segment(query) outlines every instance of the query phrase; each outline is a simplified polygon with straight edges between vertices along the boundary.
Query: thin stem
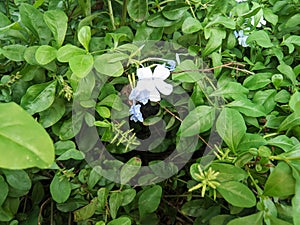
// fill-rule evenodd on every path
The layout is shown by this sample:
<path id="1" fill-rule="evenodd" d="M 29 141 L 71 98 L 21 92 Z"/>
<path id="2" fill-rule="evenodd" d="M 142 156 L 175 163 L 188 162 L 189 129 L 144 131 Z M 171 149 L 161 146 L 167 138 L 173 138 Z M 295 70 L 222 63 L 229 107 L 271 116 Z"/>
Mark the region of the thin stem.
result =
<path id="1" fill-rule="evenodd" d="M 127 13 L 127 8 L 128 0 L 123 0 L 122 12 L 121 21 L 121 25 L 125 25 L 126 21 Z"/>
<path id="2" fill-rule="evenodd" d="M 38 225 L 41 225 L 42 212 L 44 207 L 51 199 L 52 198 L 48 198 L 45 202 L 43 202 L 40 208 L 38 218 Z"/>
<path id="3" fill-rule="evenodd" d="M 112 25 L 113 30 L 116 30 L 115 22 L 114 17 L 112 6 L 111 0 L 108 0 L 108 6 L 109 14 Z"/>

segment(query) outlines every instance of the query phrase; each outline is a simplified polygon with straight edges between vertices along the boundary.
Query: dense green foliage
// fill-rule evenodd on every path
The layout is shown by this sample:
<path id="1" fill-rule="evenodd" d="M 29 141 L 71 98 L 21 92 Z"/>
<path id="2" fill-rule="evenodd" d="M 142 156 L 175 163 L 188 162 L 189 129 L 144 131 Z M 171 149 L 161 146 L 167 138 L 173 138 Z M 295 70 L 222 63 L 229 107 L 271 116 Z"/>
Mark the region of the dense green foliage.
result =
<path id="1" fill-rule="evenodd" d="M 298 0 L 219 1 L 215 0 L 122 0 L 2 0 L 0 6 L 0 225 L 72 224 L 85 225 L 175 224 L 244 225 L 300 225 L 300 94 L 299 89 L 300 59 L 300 4 Z M 173 84 L 173 91 L 169 96 L 141 107 L 144 123 L 130 121 L 128 90 L 135 85 L 137 67 L 157 62 L 148 58 L 154 55 L 167 60 L 174 60 L 177 52 L 181 57 L 166 81 Z M 90 137 L 94 135 L 88 128 L 92 128 L 108 151 L 119 160 L 101 159 L 107 170 L 92 160 Z M 157 127 L 166 132 L 163 140 L 158 136 L 145 152 L 134 151 L 141 145 L 142 136 L 150 132 L 154 134 Z M 180 162 L 160 163 L 173 152 L 178 152 L 172 159 L 182 159 L 181 153 L 191 156 L 179 167 Z M 152 174 L 138 175 L 147 165 L 154 170 Z M 108 179 L 111 173 L 114 179 Z"/>

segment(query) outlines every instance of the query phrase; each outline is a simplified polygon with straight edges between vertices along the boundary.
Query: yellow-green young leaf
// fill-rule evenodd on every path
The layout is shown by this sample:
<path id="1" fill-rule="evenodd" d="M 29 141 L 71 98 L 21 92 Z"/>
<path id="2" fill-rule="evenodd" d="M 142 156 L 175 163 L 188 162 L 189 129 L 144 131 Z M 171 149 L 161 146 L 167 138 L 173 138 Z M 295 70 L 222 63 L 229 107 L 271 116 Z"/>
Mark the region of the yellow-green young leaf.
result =
<path id="1" fill-rule="evenodd" d="M 120 174 L 120 178 L 121 184 L 125 184 L 138 173 L 140 168 L 141 168 L 141 163 L 142 165 L 141 159 L 137 158 L 138 157 L 133 157 L 124 164 L 121 170 Z"/>
<path id="2" fill-rule="evenodd" d="M 291 195 L 295 193 L 295 180 L 292 175 L 292 171 L 289 165 L 288 165 L 284 162 L 280 162 L 271 173 L 266 182 L 264 191 L 264 195 L 275 197 L 280 197 L 287 196 Z"/>
<path id="3" fill-rule="evenodd" d="M 77 222 L 81 221 L 86 220 L 94 215 L 95 212 L 97 208 L 97 198 L 94 198 L 89 204 L 75 211 L 74 212 L 74 220 Z"/>
<path id="4" fill-rule="evenodd" d="M 50 186 L 50 192 L 53 199 L 55 201 L 58 203 L 62 203 L 68 200 L 69 197 L 72 189 L 71 184 L 66 176 L 57 173 L 52 180 Z"/>
<path id="5" fill-rule="evenodd" d="M 300 125 L 300 114 L 295 112 L 292 113 L 285 118 L 280 125 L 278 129 L 279 133 L 281 131 L 290 129 L 296 126 Z"/>
<path id="6" fill-rule="evenodd" d="M 223 183 L 217 187 L 218 192 L 223 196 L 225 200 L 234 206 L 239 207 L 246 208 L 250 208 L 256 205 L 256 200 L 255 196 L 251 190 L 245 185 L 239 182 L 235 181 L 229 181 Z"/>
<path id="7" fill-rule="evenodd" d="M 63 43 L 67 29 L 68 18 L 66 14 L 63 11 L 59 10 L 48 10 L 50 11 L 46 11 L 43 16 L 45 21 L 47 25 L 51 31 L 57 44 L 57 47 L 61 47 L 61 46 Z"/>
<path id="8" fill-rule="evenodd" d="M 91 38 L 91 28 L 88 26 L 84 26 L 79 30 L 78 35 L 78 39 L 79 41 L 86 50 L 87 52 L 89 49 L 89 45 Z"/>
<path id="9" fill-rule="evenodd" d="M 85 53 L 86 52 L 82 49 L 76 46 L 69 44 L 63 46 L 58 50 L 57 55 L 57 57 L 58 61 L 63 62 L 69 62 L 72 57 L 79 55 L 84 55 Z"/>
<path id="10" fill-rule="evenodd" d="M 72 57 L 69 61 L 70 68 L 77 77 L 82 78 L 88 75 L 88 73 L 92 70 L 93 66 L 94 60 L 92 55 L 79 55 Z"/>
<path id="11" fill-rule="evenodd" d="M 45 65 L 49 63 L 55 59 L 57 55 L 57 50 L 54 48 L 48 45 L 42 45 L 36 50 L 35 57 L 37 62 L 42 65 Z"/>
<path id="12" fill-rule="evenodd" d="M 32 114 L 43 111 L 50 107 L 54 101 L 55 99 L 55 94 L 57 81 L 55 80 L 56 81 L 52 81 L 45 83 L 33 85 L 28 88 L 24 96 L 22 97 L 20 105 L 29 113 L 32 115 Z"/>
<path id="13" fill-rule="evenodd" d="M 132 224 L 131 221 L 128 217 L 121 217 L 119 218 L 109 222 L 107 225 L 130 225 Z"/>
<path id="14" fill-rule="evenodd" d="M 108 62 L 113 58 L 114 58 L 113 54 L 102 54 L 104 55 L 97 56 L 95 59 L 94 65 L 96 70 L 100 73 L 108 76 L 117 77 L 121 76 L 123 74 L 124 70 L 122 63 L 120 61 L 109 63 Z"/>
<path id="15" fill-rule="evenodd" d="M 238 218 L 230 221 L 227 225 L 242 225 L 263 225 L 263 213 L 265 213 L 261 211 L 261 212 L 247 216 Z"/>
<path id="16" fill-rule="evenodd" d="M 270 225 L 292 225 L 292 224 L 288 222 L 281 219 L 277 218 L 273 216 L 268 216 L 268 218 L 270 221 L 271 222 Z M 296 224 L 295 222 L 294 224 Z"/>
<path id="17" fill-rule="evenodd" d="M 0 167 L 12 169 L 23 169 L 33 167 L 46 168 L 50 167 L 54 160 L 54 147 L 51 139 L 47 133 L 39 123 L 38 123 L 25 111 L 21 107 L 14 103 L 0 103 Z"/>

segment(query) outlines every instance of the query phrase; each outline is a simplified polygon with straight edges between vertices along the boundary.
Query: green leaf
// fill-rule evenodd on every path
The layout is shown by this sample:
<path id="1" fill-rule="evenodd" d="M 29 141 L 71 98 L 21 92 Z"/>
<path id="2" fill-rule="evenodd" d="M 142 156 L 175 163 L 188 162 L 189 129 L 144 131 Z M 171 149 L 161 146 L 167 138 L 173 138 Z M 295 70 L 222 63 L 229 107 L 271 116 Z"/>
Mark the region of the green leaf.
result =
<path id="1" fill-rule="evenodd" d="M 178 22 L 177 21 L 169 20 L 163 17 L 161 13 L 155 13 L 157 14 L 152 14 L 148 19 L 147 25 L 151 27 L 160 28 L 169 27 L 174 25 Z M 155 29 L 158 31 L 161 29 Z M 159 40 L 161 38 L 160 36 Z M 153 32 L 155 31 L 154 29 Z"/>
<path id="2" fill-rule="evenodd" d="M 5 57 L 13 61 L 23 61 L 24 59 L 24 55 L 26 48 L 26 46 L 17 44 L 13 45 L 10 45 L 4 46 L 1 52 Z"/>
<path id="3" fill-rule="evenodd" d="M 0 208 L 6 199 L 8 194 L 9 189 L 8 186 L 8 185 L 2 176 L 0 174 L 0 191 L 1 189 L 0 196 Z"/>
<path id="4" fill-rule="evenodd" d="M 17 170 L 5 169 L 0 170 L 2 171 L 5 176 L 6 180 L 10 187 L 14 188 L 15 189 L 24 191 L 28 191 L 31 189 L 32 183 L 30 178 L 27 173 L 23 170 Z"/>
<path id="5" fill-rule="evenodd" d="M 92 69 L 93 67 L 94 59 L 92 55 L 77 55 L 73 57 L 69 60 L 69 62 L 70 68 L 77 77 L 82 78 L 86 77 Z"/>
<path id="6" fill-rule="evenodd" d="M 91 28 L 88 26 L 84 26 L 79 30 L 78 35 L 78 39 L 79 41 L 86 50 L 88 53 L 89 49 L 89 45 L 91 38 Z"/>
<path id="7" fill-rule="evenodd" d="M 142 22 L 145 18 L 147 16 L 148 10 L 148 0 L 129 0 L 127 7 L 127 10 L 130 17 L 131 18 L 135 21 L 138 22 Z"/>
<path id="8" fill-rule="evenodd" d="M 244 137 L 242 139 L 238 147 L 239 151 L 244 152 L 242 151 L 247 151 L 251 148 L 258 148 L 267 144 L 267 142 L 260 134 L 254 133 L 246 133 Z"/>
<path id="9" fill-rule="evenodd" d="M 185 215 L 195 217 L 201 216 L 203 213 L 203 207 L 204 201 L 202 199 L 198 199 L 196 200 L 192 200 L 185 203 L 181 208 L 181 212 Z"/>
<path id="10" fill-rule="evenodd" d="M 279 133 L 281 131 L 290 129 L 298 125 L 300 125 L 300 114 L 295 112 L 292 113 L 283 120 L 278 129 Z"/>
<path id="11" fill-rule="evenodd" d="M 141 216 L 156 211 L 160 203 L 162 194 L 162 190 L 161 186 L 157 185 L 154 185 L 154 186 L 144 191 L 140 196 L 138 202 L 139 211 Z"/>
<path id="12" fill-rule="evenodd" d="M 258 45 L 262 47 L 267 48 L 273 47 L 273 45 L 267 33 L 263 30 L 258 30 L 260 31 L 253 31 L 249 36 L 247 39 L 247 43 L 250 44 L 250 43 L 255 41 L 257 44 Z"/>
<path id="13" fill-rule="evenodd" d="M 239 144 L 242 139 L 246 133 L 246 127 L 245 122 L 242 116 L 237 110 L 228 108 L 223 108 L 216 122 L 216 129 L 218 133 L 225 142 L 230 149 L 234 151 L 236 151 Z"/>
<path id="14" fill-rule="evenodd" d="M 122 192 L 121 192 L 123 196 L 122 206 L 125 206 L 131 203 L 134 199 L 136 195 L 136 190 L 132 188 L 128 189 L 122 190 Z"/>
<path id="15" fill-rule="evenodd" d="M 284 162 L 279 162 L 278 164 L 269 176 L 266 182 L 264 191 L 264 195 L 275 197 L 282 197 L 291 195 L 295 193 L 295 181 L 292 175 L 292 171 L 290 167 Z"/>
<path id="16" fill-rule="evenodd" d="M 139 171 L 142 163 L 140 158 L 134 157 L 133 157 L 126 162 L 121 169 L 120 174 L 120 180 L 121 184 L 125 184 L 133 178 Z"/>
<path id="17" fill-rule="evenodd" d="M 212 126 L 214 122 L 215 118 L 215 110 L 213 107 L 209 106 L 198 106 L 190 112 L 187 116 L 182 122 L 179 131 L 179 135 L 185 137 L 191 136 L 208 131 Z"/>
<path id="18" fill-rule="evenodd" d="M 276 104 L 275 100 L 276 90 L 272 89 L 268 89 L 268 90 L 261 91 L 257 91 L 254 95 L 252 101 L 256 104 L 261 105 L 265 108 L 264 112 L 267 114 L 269 113 L 275 108 Z"/>
<path id="19" fill-rule="evenodd" d="M 51 81 L 49 82 L 40 84 L 36 84 L 29 87 L 26 92 L 24 96 L 22 97 L 20 105 L 29 113 L 32 115 L 32 114 L 43 111 L 47 109 L 51 106 L 55 99 L 55 93 L 56 89 L 57 81 Z"/>
<path id="20" fill-rule="evenodd" d="M 247 225 L 263 225 L 263 211 L 259 212 L 258 213 L 243 217 L 237 218 L 228 222 L 227 225 L 242 225 L 240 224 Z"/>
<path id="21" fill-rule="evenodd" d="M 294 147 L 294 143 L 293 142 L 290 138 L 285 135 L 280 135 L 276 137 L 269 140 L 268 141 L 268 145 L 275 146 L 280 148 L 286 152 L 288 152 Z"/>
<path id="22" fill-rule="evenodd" d="M 51 31 L 53 35 L 56 42 L 58 48 L 61 47 L 64 41 L 67 29 L 68 22 L 68 18 L 66 14 L 62 11 L 57 9 L 55 10 L 49 10 L 44 13 L 43 17 L 47 25 Z"/>
<path id="23" fill-rule="evenodd" d="M 122 63 L 119 61 L 113 63 L 109 63 L 107 62 L 114 58 L 113 54 L 104 54 L 100 56 L 97 56 L 95 59 L 94 65 L 96 70 L 101 74 L 108 75 L 106 76 L 118 77 L 122 75 L 124 71 L 124 69 Z"/>
<path id="24" fill-rule="evenodd" d="M 168 5 L 163 9 L 162 13 L 164 17 L 170 20 L 178 20 L 182 18 L 184 14 L 188 9 L 190 7 L 188 7 L 184 4 L 177 4 L 179 5 L 172 6 L 168 6 Z"/>
<path id="25" fill-rule="evenodd" d="M 290 36 L 285 40 L 281 43 L 285 45 L 291 44 L 295 45 L 300 46 L 300 36 L 296 35 L 292 35 Z"/>
<path id="26" fill-rule="evenodd" d="M 241 98 L 246 98 L 247 93 L 248 95 L 249 90 L 244 87 L 239 83 L 235 82 L 227 82 L 227 83 L 219 88 L 213 92 L 212 92 L 210 96 L 220 96 L 226 98 L 238 99 Z"/>
<path id="27" fill-rule="evenodd" d="M 97 208 L 97 198 L 93 198 L 90 203 L 87 205 L 75 211 L 74 212 L 74 221 L 76 222 L 83 221 L 88 219 L 94 215 Z"/>
<path id="28" fill-rule="evenodd" d="M 278 15 L 274 14 L 272 10 L 273 9 L 267 8 L 263 8 L 263 15 L 265 19 L 273 25 L 275 26 L 277 24 L 278 20 Z"/>
<path id="29" fill-rule="evenodd" d="M 295 112 L 300 112 L 300 92 L 296 91 L 291 97 L 289 101 L 289 105 L 291 109 Z"/>
<path id="30" fill-rule="evenodd" d="M 296 76 L 292 68 L 288 65 L 284 63 L 281 63 L 281 64 L 277 66 L 277 69 L 290 80 L 291 80 L 293 85 L 295 85 L 297 83 Z"/>
<path id="31" fill-rule="evenodd" d="M 218 181 L 222 182 L 233 181 L 241 181 L 247 178 L 248 176 L 246 172 L 242 169 L 236 166 L 230 164 L 220 163 L 212 163 L 210 167 L 215 171 L 219 173 L 217 177 Z"/>
<path id="32" fill-rule="evenodd" d="M 236 100 L 226 105 L 226 106 L 237 110 L 241 113 L 247 116 L 254 117 L 259 117 L 266 116 L 263 106 L 256 104 L 255 104 L 251 101 L 248 99 L 242 99 L 240 100 Z"/>
<path id="33" fill-rule="evenodd" d="M 42 65 L 45 65 L 49 63 L 55 59 L 57 55 L 57 50 L 54 48 L 48 45 L 43 45 L 39 47 L 38 47 L 36 51 L 35 56 L 37 62 Z"/>
<path id="34" fill-rule="evenodd" d="M 54 201 L 58 203 L 62 203 L 68 200 L 71 193 L 71 188 L 72 190 L 71 184 L 66 176 L 56 173 L 50 184 L 50 192 L 52 197 Z"/>
<path id="35" fill-rule="evenodd" d="M 172 78 L 173 80 L 177 80 L 182 82 L 193 83 L 198 81 L 204 77 L 204 74 L 202 74 L 196 70 L 200 70 L 199 69 L 192 60 L 186 60 L 182 62 L 176 67 L 176 68 L 173 74 L 172 73 Z"/>
<path id="36" fill-rule="evenodd" d="M 234 206 L 238 207 L 249 208 L 250 208 L 256 205 L 256 200 L 255 196 L 251 190 L 245 185 L 239 182 L 235 181 L 229 181 L 223 183 L 217 187 L 218 192 L 223 196 L 225 200 Z"/>
<path id="37" fill-rule="evenodd" d="M 192 17 L 187 17 L 184 21 L 182 25 L 182 32 L 186 34 L 191 34 L 197 32 L 202 29 L 203 29 L 203 28 L 200 22 L 196 19 Z"/>
<path id="38" fill-rule="evenodd" d="M 202 53 L 203 56 L 207 56 L 208 55 L 214 51 L 221 46 L 223 38 L 224 40 L 226 36 L 226 32 L 224 30 L 215 28 L 208 28 L 210 33 L 209 37 L 206 37 L 207 40 L 208 38 L 208 42 Z"/>
<path id="39" fill-rule="evenodd" d="M 292 224 L 288 222 L 281 219 L 277 218 L 273 216 L 268 216 L 267 218 L 269 219 L 271 223 L 269 224 L 274 225 L 292 225 Z"/>
<path id="40" fill-rule="evenodd" d="M 250 90 L 256 90 L 262 88 L 271 83 L 271 79 L 270 79 L 272 75 L 271 73 L 257 73 L 257 74 L 249 76 L 244 80 L 243 85 L 245 87 Z"/>
<path id="41" fill-rule="evenodd" d="M 109 202 L 109 207 L 111 216 L 114 220 L 117 216 L 117 213 L 119 209 L 122 204 L 123 198 L 123 196 L 121 192 L 114 192 L 110 195 Z"/>
<path id="42" fill-rule="evenodd" d="M 21 107 L 14 103 L 0 103 L 0 156 L 0 167 L 15 169 L 23 169 L 31 167 L 48 168 L 54 162 L 54 147 L 51 139 L 45 130 L 25 111 Z"/>
<path id="43" fill-rule="evenodd" d="M 51 39 L 51 32 L 46 24 L 44 20 L 43 15 L 39 10 L 32 6 L 33 5 L 23 3 L 19 8 L 20 13 L 21 21 L 32 33 L 35 36 L 40 39 L 40 44 L 45 45 L 47 45 Z"/>
<path id="44" fill-rule="evenodd" d="M 46 110 L 39 113 L 40 115 L 39 121 L 44 128 L 50 127 L 51 126 L 58 122 L 63 116 L 66 110 L 65 103 L 65 102 L 63 99 L 59 98 L 57 98 L 51 106 L 47 109 Z"/>
<path id="45" fill-rule="evenodd" d="M 292 199 L 292 212 L 293 220 L 294 224 L 298 224 L 300 223 L 300 219 L 298 216 L 300 212 L 300 203 L 299 205 L 300 199 L 300 166 L 299 159 L 297 162 L 296 160 L 291 162 L 291 165 L 293 176 L 295 180 L 295 194 L 293 198 Z"/>
<path id="46" fill-rule="evenodd" d="M 57 55 L 57 57 L 58 61 L 63 62 L 69 62 L 72 57 L 79 55 L 84 55 L 85 53 L 86 52 L 82 49 L 76 46 L 69 44 L 63 46 L 58 50 Z"/>
<path id="47" fill-rule="evenodd" d="M 61 160 L 60 161 L 72 159 L 77 160 L 83 160 L 85 157 L 84 153 L 78 150 L 74 149 L 71 149 L 67 151 L 60 155 L 57 159 L 57 160 Z"/>
<path id="48" fill-rule="evenodd" d="M 122 225 L 120 224 L 125 225 L 130 225 L 132 224 L 130 218 L 123 216 L 117 219 L 115 219 L 109 222 L 107 225 Z"/>
<path id="49" fill-rule="evenodd" d="M 299 25 L 300 23 L 300 13 L 298 13 L 294 15 L 290 17 L 289 17 L 285 24 L 286 27 L 289 28 L 293 28 Z"/>
<path id="50" fill-rule="evenodd" d="M 217 24 L 221 25 L 229 29 L 234 30 L 236 27 L 235 21 L 233 19 L 219 15 L 218 14 L 213 17 L 212 16 L 212 21 L 207 24 L 206 27 L 210 27 Z"/>

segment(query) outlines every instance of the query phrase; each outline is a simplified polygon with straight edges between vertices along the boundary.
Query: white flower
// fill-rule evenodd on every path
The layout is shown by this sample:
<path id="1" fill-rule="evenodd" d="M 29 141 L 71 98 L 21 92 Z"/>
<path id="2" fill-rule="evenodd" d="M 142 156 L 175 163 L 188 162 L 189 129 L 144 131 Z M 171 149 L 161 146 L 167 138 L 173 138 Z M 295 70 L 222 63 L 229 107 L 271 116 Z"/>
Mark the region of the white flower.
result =
<path id="1" fill-rule="evenodd" d="M 153 102 L 156 102 L 161 100 L 160 93 L 164 94 L 165 95 L 170 95 L 173 90 L 173 89 L 172 85 L 168 84 L 164 81 L 170 74 L 170 71 L 163 65 L 157 65 L 152 74 L 150 67 L 137 68 L 137 73 L 138 79 L 136 87 L 132 90 L 132 91 L 129 97 L 130 100 L 135 100 L 141 102 L 145 105 L 148 101 L 148 99 Z"/>
<path id="2" fill-rule="evenodd" d="M 248 0 L 236 0 L 237 3 L 246 2 Z"/>
<path id="3" fill-rule="evenodd" d="M 262 25 L 266 25 L 266 21 L 264 19 L 262 15 L 260 19 L 260 20 L 256 26 L 258 28 L 262 27 Z M 255 19 L 253 15 L 251 18 L 251 23 L 254 27 L 255 23 Z"/>

